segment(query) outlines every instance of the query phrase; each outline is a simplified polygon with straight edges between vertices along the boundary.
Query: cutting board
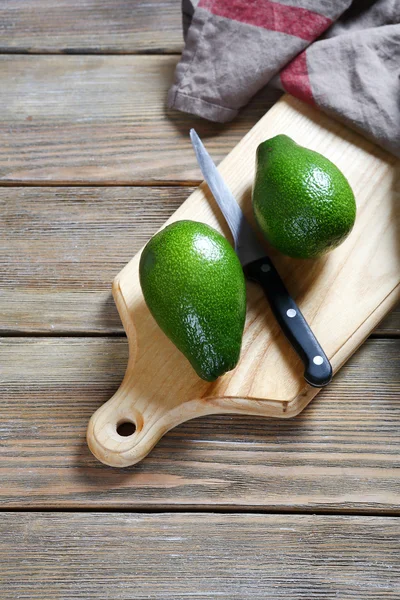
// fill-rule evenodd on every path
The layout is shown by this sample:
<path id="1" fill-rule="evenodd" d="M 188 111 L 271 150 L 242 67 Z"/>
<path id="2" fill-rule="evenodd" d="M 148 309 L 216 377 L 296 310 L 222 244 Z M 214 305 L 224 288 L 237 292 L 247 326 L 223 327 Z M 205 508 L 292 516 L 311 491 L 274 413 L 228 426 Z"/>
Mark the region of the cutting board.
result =
<path id="1" fill-rule="evenodd" d="M 280 273 L 327 354 L 336 373 L 400 297 L 400 184 L 399 161 L 352 131 L 314 109 L 286 95 L 264 116 L 221 163 L 219 169 L 247 216 L 252 222 L 251 189 L 254 177 L 256 148 L 260 142 L 281 133 L 289 135 L 297 142 L 327 156 L 344 172 L 354 190 L 358 208 L 356 224 L 350 236 L 338 249 L 318 261 L 303 261 L 286 258 L 267 247 Z M 189 363 L 160 330 L 144 303 L 138 276 L 139 253 L 126 265 L 113 281 L 113 295 L 129 341 L 129 360 L 124 380 L 116 394 L 93 415 L 88 426 L 87 438 L 90 449 L 99 460 L 109 465 L 123 467 L 136 463 L 146 456 L 166 431 L 187 420 L 213 413 L 234 413 L 283 418 L 293 417 L 303 410 L 319 390 L 305 384 L 301 363 L 280 330 L 260 289 L 249 282 L 247 316 L 240 362 L 236 368 L 211 384 L 198 378 Z M 231 239 L 230 233 L 206 185 L 202 184 L 165 224 L 182 219 L 191 219 L 207 223 Z"/>

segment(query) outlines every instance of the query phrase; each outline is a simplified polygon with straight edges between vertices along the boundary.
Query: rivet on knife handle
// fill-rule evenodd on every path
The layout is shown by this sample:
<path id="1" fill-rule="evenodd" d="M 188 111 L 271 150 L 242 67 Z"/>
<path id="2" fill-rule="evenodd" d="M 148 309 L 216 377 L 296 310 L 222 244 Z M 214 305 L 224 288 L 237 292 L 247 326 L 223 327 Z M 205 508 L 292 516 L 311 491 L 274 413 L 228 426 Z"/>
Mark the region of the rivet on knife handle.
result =
<path id="1" fill-rule="evenodd" d="M 304 378 L 309 384 L 315 387 L 322 387 L 328 384 L 332 378 L 332 367 L 327 357 L 297 305 L 287 290 L 277 271 L 268 257 L 264 257 L 248 264 L 244 268 L 244 272 L 247 278 L 256 282 L 261 286 L 268 299 L 272 310 L 283 332 L 301 359 L 305 367 Z"/>

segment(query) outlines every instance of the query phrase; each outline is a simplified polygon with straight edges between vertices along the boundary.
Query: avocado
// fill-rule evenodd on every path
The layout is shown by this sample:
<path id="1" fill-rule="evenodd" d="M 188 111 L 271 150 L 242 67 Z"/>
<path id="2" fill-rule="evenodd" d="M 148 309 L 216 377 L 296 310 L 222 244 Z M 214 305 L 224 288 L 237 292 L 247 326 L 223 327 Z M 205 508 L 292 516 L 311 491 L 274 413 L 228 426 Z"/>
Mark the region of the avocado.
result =
<path id="1" fill-rule="evenodd" d="M 155 235 L 147 244 L 142 253 L 139 267 L 140 283 L 147 306 L 161 329 L 190 362 L 199 377 L 207 381 L 213 381 L 226 372 L 234 368 L 239 360 L 246 310 L 246 292 L 244 276 L 240 263 L 232 247 L 224 237 L 210 226 L 199 222 L 183 220 L 169 225 Z"/>
<path id="2" fill-rule="evenodd" d="M 256 221 L 268 242 L 284 254 L 296 258 L 317 258 L 341 244 L 349 234 L 353 227 L 356 215 L 356 205 L 353 192 L 343 173 L 329 160 L 321 154 L 296 144 L 291 138 L 285 135 L 278 135 L 265 141 L 257 147 L 256 174 L 253 190 L 253 208 Z"/>

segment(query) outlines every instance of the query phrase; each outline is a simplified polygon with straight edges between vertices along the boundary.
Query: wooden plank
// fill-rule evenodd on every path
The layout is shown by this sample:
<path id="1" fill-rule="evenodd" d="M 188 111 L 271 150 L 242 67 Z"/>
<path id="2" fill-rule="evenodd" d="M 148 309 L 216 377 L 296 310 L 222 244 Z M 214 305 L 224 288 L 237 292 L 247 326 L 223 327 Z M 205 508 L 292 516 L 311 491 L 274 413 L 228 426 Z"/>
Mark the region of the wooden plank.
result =
<path id="1" fill-rule="evenodd" d="M 72 600 L 115 598 L 122 600 L 209 598 L 252 600 L 279 599 L 308 600 L 312 599 L 371 600 L 398 598 L 400 583 L 399 553 L 400 547 L 400 524 L 397 518 L 346 516 L 179 514 L 81 514 L 24 513 L 0 515 L 0 588 L 3 597 L 9 600 L 24 598 L 43 600 L 57 598 Z"/>
<path id="2" fill-rule="evenodd" d="M 164 187 L 158 188 L 35 188 L 0 188 L 0 235 L 4 268 L 0 270 L 0 330 L 7 333 L 122 333 L 123 329 L 111 295 L 111 282 L 119 271 L 186 198 L 193 189 Z"/>
<path id="3" fill-rule="evenodd" d="M 181 51 L 183 43 L 181 21 L 180 2 L 175 0 L 161 0 L 150 2 L 143 0 L 59 0 L 19 0 L 15 2 L 0 0 L 0 52 L 30 52 L 111 53 L 176 53 Z"/>
<path id="4" fill-rule="evenodd" d="M 374 332 L 374 336 L 389 335 L 395 336 L 400 334 L 400 306 L 397 306 L 378 326 Z"/>
<path id="5" fill-rule="evenodd" d="M 26 187 L 0 188 L 0 235 L 4 268 L 0 269 L 0 332 L 11 334 L 79 334 L 84 333 L 123 334 L 123 328 L 111 295 L 111 282 L 119 271 L 192 192 L 194 188 L 152 187 L 131 188 L 125 187 L 96 188 L 92 187 Z M 400 335 L 400 306 L 375 330 L 377 335 Z"/>
<path id="6" fill-rule="evenodd" d="M 369 340 L 343 368 L 333 381 L 298 418 L 286 421 L 242 416 L 214 416 L 188 422 L 167 434 L 144 461 L 133 467 L 122 469 L 107 468 L 92 456 L 87 447 L 85 437 L 87 423 L 92 413 L 117 390 L 124 373 L 128 352 L 126 339 L 116 338 L 31 338 L 5 338 L 0 345 L 2 371 L 0 447 L 0 502 L 3 508 L 20 507 L 87 507 L 154 508 L 158 506 L 225 508 L 231 510 L 262 509 L 399 512 L 400 492 L 400 339 Z"/>
<path id="7" fill-rule="evenodd" d="M 226 125 L 217 125 L 179 112 L 166 109 L 166 93 L 172 83 L 178 56 L 56 56 L 2 55 L 0 59 L 0 106 L 0 183 L 65 183 L 138 184 L 142 182 L 197 182 L 202 178 L 188 136 L 189 128 L 194 126 L 206 141 L 216 161 L 221 159 L 265 113 L 272 101 L 267 92 L 263 92 L 252 101 L 233 123 Z"/>

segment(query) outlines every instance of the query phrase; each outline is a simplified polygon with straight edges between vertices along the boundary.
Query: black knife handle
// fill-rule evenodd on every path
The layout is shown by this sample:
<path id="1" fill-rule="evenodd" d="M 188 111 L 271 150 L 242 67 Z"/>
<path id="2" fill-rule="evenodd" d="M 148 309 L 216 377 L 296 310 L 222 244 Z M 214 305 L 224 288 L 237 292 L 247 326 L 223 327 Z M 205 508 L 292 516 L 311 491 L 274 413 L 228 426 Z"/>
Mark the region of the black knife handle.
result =
<path id="1" fill-rule="evenodd" d="M 332 368 L 329 361 L 296 303 L 290 295 L 278 273 L 271 261 L 267 256 L 250 263 L 244 267 L 244 274 L 248 279 L 258 283 L 262 288 L 270 304 L 272 310 L 282 330 L 294 349 L 301 359 L 305 367 L 304 378 L 311 385 L 315 387 L 322 387 L 328 384 L 332 378 Z"/>

